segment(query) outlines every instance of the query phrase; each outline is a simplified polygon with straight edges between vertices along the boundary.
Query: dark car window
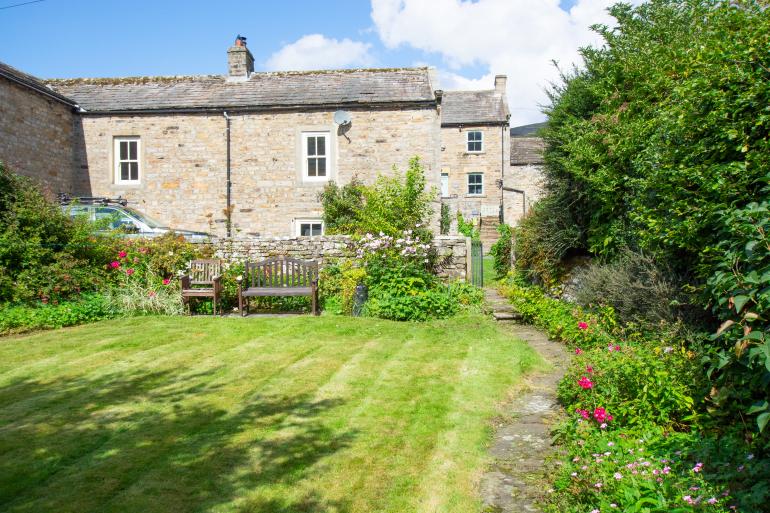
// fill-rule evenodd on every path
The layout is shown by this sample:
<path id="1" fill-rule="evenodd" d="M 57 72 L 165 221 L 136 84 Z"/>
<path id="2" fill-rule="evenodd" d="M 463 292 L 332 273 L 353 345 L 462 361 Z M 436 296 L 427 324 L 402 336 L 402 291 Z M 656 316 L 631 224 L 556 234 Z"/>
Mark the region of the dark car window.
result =
<path id="1" fill-rule="evenodd" d="M 72 218 L 79 217 L 84 217 L 90 220 L 90 212 L 89 207 L 85 206 L 73 205 L 63 207 L 65 212 Z"/>

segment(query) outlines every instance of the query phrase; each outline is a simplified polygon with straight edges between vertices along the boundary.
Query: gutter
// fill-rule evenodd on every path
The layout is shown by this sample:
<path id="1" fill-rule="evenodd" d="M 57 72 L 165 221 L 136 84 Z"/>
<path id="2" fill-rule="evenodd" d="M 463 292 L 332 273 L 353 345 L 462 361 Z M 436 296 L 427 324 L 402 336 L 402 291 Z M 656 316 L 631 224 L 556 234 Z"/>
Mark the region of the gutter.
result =
<path id="1" fill-rule="evenodd" d="M 306 111 L 313 110 L 320 111 L 362 108 L 384 110 L 398 108 L 436 108 L 437 104 L 435 100 L 419 100 L 421 101 L 401 102 L 373 103 L 350 102 L 344 103 L 312 104 L 298 104 L 274 106 L 224 106 L 202 107 L 176 108 L 106 110 L 88 110 L 82 114 L 90 116 L 143 115 L 180 114 L 220 114 L 226 109 L 231 113 L 250 113 L 296 111 Z"/>

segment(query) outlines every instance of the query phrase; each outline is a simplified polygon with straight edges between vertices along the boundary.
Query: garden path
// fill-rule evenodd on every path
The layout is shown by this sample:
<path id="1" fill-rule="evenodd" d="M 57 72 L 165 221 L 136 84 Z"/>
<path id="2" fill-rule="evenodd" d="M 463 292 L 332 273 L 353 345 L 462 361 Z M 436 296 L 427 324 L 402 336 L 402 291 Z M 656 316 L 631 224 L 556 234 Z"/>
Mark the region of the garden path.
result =
<path id="1" fill-rule="evenodd" d="M 511 336 L 528 342 L 550 365 L 546 370 L 531 374 L 525 378 L 520 393 L 505 406 L 506 415 L 495 420 L 495 431 L 489 451 L 493 461 L 481 479 L 480 490 L 485 512 L 492 513 L 523 512 L 539 512 L 536 502 L 547 492 L 542 484 L 546 458 L 556 449 L 551 445 L 550 428 L 560 415 L 561 409 L 557 402 L 556 391 L 558 383 L 564 375 L 569 359 L 569 354 L 563 345 L 549 340 L 546 334 L 531 326 L 505 322 L 504 328 Z M 495 311 L 499 311 L 508 302 L 493 289 L 485 289 L 487 304 Z"/>

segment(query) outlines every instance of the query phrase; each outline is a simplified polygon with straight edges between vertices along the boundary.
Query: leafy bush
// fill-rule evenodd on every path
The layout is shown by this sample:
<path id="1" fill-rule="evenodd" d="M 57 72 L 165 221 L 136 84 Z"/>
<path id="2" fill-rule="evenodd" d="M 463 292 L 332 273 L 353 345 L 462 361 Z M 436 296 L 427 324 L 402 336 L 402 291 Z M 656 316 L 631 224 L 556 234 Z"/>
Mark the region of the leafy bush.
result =
<path id="1" fill-rule="evenodd" d="M 471 221 L 466 221 L 460 211 L 457 211 L 458 232 L 465 236 L 470 238 L 473 240 L 480 240 L 480 231 L 476 224 Z"/>
<path id="2" fill-rule="evenodd" d="M 363 268 L 359 267 L 352 261 L 347 260 L 335 265 L 326 266 L 321 272 L 319 295 L 325 310 L 338 314 L 351 315 L 353 311 L 353 303 L 356 287 L 365 282 L 366 272 Z"/>
<path id="3" fill-rule="evenodd" d="M 419 231 L 423 239 L 428 239 L 432 234 L 428 227 L 433 212 L 431 205 L 435 195 L 434 191 L 426 190 L 426 179 L 418 157 L 410 160 L 409 166 L 403 177 L 392 177 L 380 176 L 373 185 L 367 186 L 355 179 L 341 188 L 333 183 L 328 184 L 319 197 L 324 209 L 324 219 L 328 234 L 333 233 L 363 236 L 368 233 L 382 233 L 393 236 L 398 236 L 405 230 L 410 229 Z"/>
<path id="4" fill-rule="evenodd" d="M 46 199 L 32 180 L 13 174 L 0 163 L 0 302 L 18 302 L 38 300 L 53 304 L 84 292 L 97 290 L 103 286 L 105 277 L 104 263 L 109 246 L 92 235 L 92 227 L 88 222 L 72 220 Z"/>
<path id="5" fill-rule="evenodd" d="M 576 302 L 584 307 L 603 305 L 612 307 L 621 322 L 639 322 L 654 324 L 661 322 L 674 323 L 680 321 L 684 316 L 683 306 L 690 303 L 691 298 L 685 296 L 682 290 L 682 285 L 669 269 L 664 269 L 648 255 L 623 249 L 616 260 L 608 263 L 593 263 L 576 271 L 574 276 L 575 288 L 574 294 Z"/>
<path id="6" fill-rule="evenodd" d="M 500 238 L 490 247 L 490 254 L 493 258 L 493 265 L 497 279 L 502 279 L 511 271 L 511 263 L 513 248 L 513 235 L 512 228 L 506 224 L 498 224 L 497 229 Z"/>
<path id="7" fill-rule="evenodd" d="M 515 231 L 515 252 L 517 268 L 526 272 L 533 278 L 547 285 L 553 285 L 562 275 L 564 270 L 562 262 L 572 249 L 580 247 L 581 231 L 572 218 L 567 204 L 568 200 L 564 194 L 547 196 L 536 203 L 522 219 Z"/>
<path id="8" fill-rule="evenodd" d="M 52 329 L 81 324 L 114 317 L 120 314 L 104 296 L 95 294 L 83 294 L 78 300 L 62 302 L 56 305 L 47 304 L 29 305 L 12 305 L 0 306 L 0 335 L 43 329 Z"/>
<path id="9" fill-rule="evenodd" d="M 715 314 L 723 323 L 713 338 L 714 344 L 705 348 L 709 372 L 714 381 L 715 390 L 711 397 L 721 410 L 718 414 L 728 418 L 741 413 L 754 416 L 758 430 L 766 431 L 770 418 L 770 299 L 770 202 L 752 203 L 725 216 L 721 233 L 722 241 L 717 248 L 720 257 L 715 266 L 716 271 L 707 284 Z"/>

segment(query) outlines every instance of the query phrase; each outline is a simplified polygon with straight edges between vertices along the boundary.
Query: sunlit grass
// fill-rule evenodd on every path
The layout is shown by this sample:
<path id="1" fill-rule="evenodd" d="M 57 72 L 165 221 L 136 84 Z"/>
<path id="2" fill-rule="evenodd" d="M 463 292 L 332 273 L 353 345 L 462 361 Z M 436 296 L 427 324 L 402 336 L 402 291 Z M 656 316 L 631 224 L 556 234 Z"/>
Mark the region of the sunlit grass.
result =
<path id="1" fill-rule="evenodd" d="M 472 512 L 480 509 L 474 486 L 484 466 L 490 418 L 524 370 L 539 361 L 523 342 L 512 339 L 486 318 L 474 316 L 417 324 L 337 317 L 308 317 L 237 319 L 151 317 L 118 320 L 22 337 L 0 338 L 0 512 L 136 512 L 238 511 L 261 512 Z"/>

